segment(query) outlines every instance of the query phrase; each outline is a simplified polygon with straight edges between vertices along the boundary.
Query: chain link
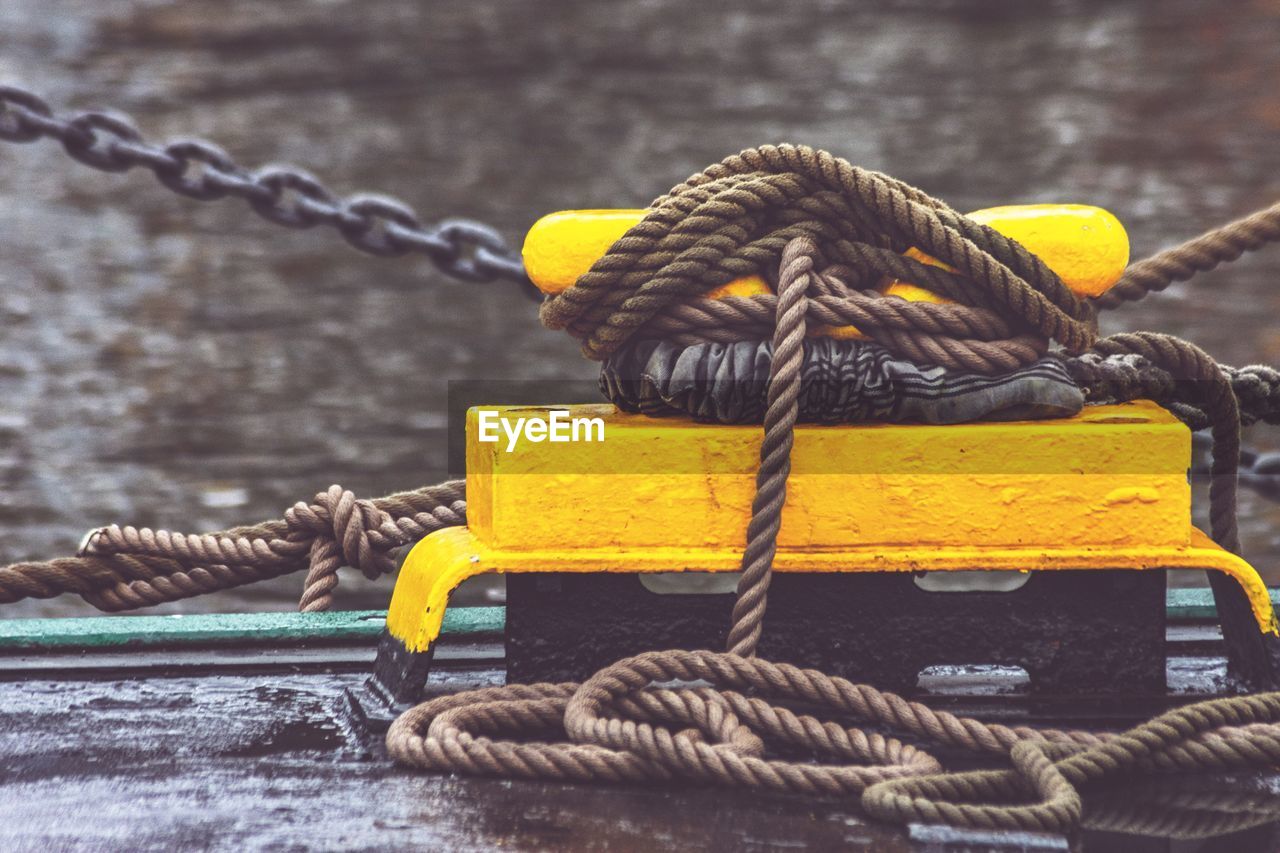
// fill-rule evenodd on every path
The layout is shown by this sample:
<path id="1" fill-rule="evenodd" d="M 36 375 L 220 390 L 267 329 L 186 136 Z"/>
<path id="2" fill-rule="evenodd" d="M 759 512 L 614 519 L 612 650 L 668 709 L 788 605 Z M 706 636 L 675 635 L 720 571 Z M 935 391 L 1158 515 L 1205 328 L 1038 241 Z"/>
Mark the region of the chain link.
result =
<path id="1" fill-rule="evenodd" d="M 414 253 L 427 256 L 444 274 L 470 283 L 509 280 L 520 284 L 527 295 L 540 300 L 542 296 L 526 276 L 520 255 L 492 226 L 466 219 L 449 219 L 434 225 L 421 223 L 414 211 L 400 201 L 382 195 L 361 194 L 342 199 L 305 171 L 289 167 L 267 167 L 251 173 L 217 146 L 203 140 L 179 140 L 160 146 L 147 141 L 129 118 L 113 112 L 85 111 L 66 119 L 57 118 L 43 98 L 21 88 L 0 85 L 0 141 L 28 143 L 46 138 L 58 140 L 73 159 L 98 170 L 120 173 L 140 166 L 152 172 L 161 184 L 179 195 L 205 202 L 231 197 L 243 199 L 264 220 L 298 230 L 323 225 L 336 229 L 351 247 L 380 257 L 397 257 Z"/>

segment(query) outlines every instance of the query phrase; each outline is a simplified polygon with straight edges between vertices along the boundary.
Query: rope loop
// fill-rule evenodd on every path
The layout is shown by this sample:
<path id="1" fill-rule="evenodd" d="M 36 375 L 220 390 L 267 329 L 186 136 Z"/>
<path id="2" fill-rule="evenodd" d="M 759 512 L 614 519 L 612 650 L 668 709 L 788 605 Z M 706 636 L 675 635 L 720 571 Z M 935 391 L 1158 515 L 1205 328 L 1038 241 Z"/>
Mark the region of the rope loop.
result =
<path id="1" fill-rule="evenodd" d="M 1085 352 L 1097 337 L 1094 308 L 1076 297 L 1042 261 L 1013 240 L 950 209 L 945 204 L 887 176 L 859 168 L 828 153 L 802 146 L 782 145 L 748 149 L 700 172 L 652 203 L 649 213 L 568 289 L 544 302 L 540 316 L 547 327 L 566 330 L 582 341 L 585 356 L 603 360 L 656 318 L 690 301 L 735 278 L 776 269 L 786 244 L 799 236 L 813 240 L 811 254 L 827 263 L 847 263 L 864 289 L 911 269 L 964 307 L 993 312 L 988 324 L 1007 321 L 1022 335 L 1057 341 L 1072 353 Z M 899 255 L 913 245 L 955 268 L 956 274 L 925 272 Z M 865 315 L 857 327 L 902 354 L 904 343 L 885 331 L 882 317 Z M 930 337 L 929 323 L 946 322 L 955 306 L 931 306 L 910 327 Z M 971 359 L 970 368 L 999 373 L 1023 362 L 997 358 Z M 865 311 L 875 298 L 865 293 L 856 298 L 844 287 L 840 298 Z M 919 345 L 907 355 L 923 355 Z"/>

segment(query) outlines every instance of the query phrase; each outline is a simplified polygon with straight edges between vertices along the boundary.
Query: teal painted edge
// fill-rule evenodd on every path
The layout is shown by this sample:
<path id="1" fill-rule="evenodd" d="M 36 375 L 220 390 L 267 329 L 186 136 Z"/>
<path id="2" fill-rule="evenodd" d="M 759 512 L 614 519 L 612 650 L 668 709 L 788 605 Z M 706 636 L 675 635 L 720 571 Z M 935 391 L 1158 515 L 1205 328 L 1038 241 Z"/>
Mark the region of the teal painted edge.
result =
<path id="1" fill-rule="evenodd" d="M 1179 588 L 1169 590 L 1167 594 L 1167 605 L 1169 618 L 1175 620 L 1209 620 L 1216 619 L 1216 609 L 1211 590 L 1207 588 Z M 1280 609 L 1280 587 L 1268 587 L 1273 607 Z"/>
<path id="2" fill-rule="evenodd" d="M 339 641 L 377 638 L 385 625 L 385 611 L 340 611 L 323 613 L 244 613 L 0 620 L 0 651 L 24 649 L 134 647 L 268 641 Z M 502 632 L 505 622 L 505 608 L 501 607 L 450 608 L 445 615 L 442 634 L 456 636 Z M 1167 596 L 1168 615 L 1172 620 L 1208 620 L 1217 617 L 1212 595 L 1208 588 L 1170 589 Z M 1280 587 L 1269 589 L 1273 604 L 1280 610 Z"/>
<path id="3" fill-rule="evenodd" d="M 0 620 L 0 651 L 21 649 L 135 647 L 271 641 L 338 641 L 376 638 L 385 626 L 385 611 L 340 611 L 317 613 L 249 613 L 30 619 Z M 502 632 L 505 622 L 505 607 L 458 608 L 446 611 L 442 633 L 454 636 Z"/>

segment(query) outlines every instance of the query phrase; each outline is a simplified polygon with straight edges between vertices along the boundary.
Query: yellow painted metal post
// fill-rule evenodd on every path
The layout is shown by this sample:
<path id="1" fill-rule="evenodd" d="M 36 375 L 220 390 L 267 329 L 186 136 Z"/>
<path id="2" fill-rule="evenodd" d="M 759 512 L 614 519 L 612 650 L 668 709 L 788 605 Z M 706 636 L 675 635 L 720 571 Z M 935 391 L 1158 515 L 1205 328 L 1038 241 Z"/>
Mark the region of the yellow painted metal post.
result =
<path id="1" fill-rule="evenodd" d="M 1012 423 L 990 422 L 948 426 L 865 424 L 798 427 L 775 570 L 782 572 L 1147 569 L 1194 568 L 1225 572 L 1237 580 L 1249 596 L 1260 630 L 1276 631 L 1267 588 L 1246 562 L 1216 546 L 1190 524 L 1190 493 L 1186 476 L 1191 434 L 1174 416 L 1150 402 L 1091 407 L 1069 419 Z M 425 650 L 437 634 L 450 591 L 465 578 L 485 572 L 722 572 L 738 570 L 759 450 L 759 428 L 632 416 L 601 405 L 568 407 L 567 416 L 602 420 L 603 441 L 509 443 L 480 441 L 477 409 L 470 413 L 468 436 L 468 528 L 433 533 L 414 548 L 400 572 L 387 629 L 411 651 Z M 494 417 L 551 419 L 551 407 L 501 407 L 489 410 Z"/>
<path id="2" fill-rule="evenodd" d="M 1113 214 L 1101 208 L 1075 204 L 1006 205 L 972 212 L 969 217 L 1022 244 L 1055 271 L 1069 288 L 1081 296 L 1098 296 L 1117 282 L 1129 260 L 1129 244 L 1125 228 Z M 527 273 L 541 291 L 553 295 L 569 287 L 631 227 L 638 223 L 648 211 L 639 209 L 561 211 L 542 217 L 529 229 L 522 251 Z M 758 278 L 740 280 L 752 284 L 722 289 L 722 294 L 747 295 L 764 284 Z M 939 263 L 916 249 L 907 254 L 925 262 Z M 909 299 L 921 297 L 904 290 L 900 294 Z"/>

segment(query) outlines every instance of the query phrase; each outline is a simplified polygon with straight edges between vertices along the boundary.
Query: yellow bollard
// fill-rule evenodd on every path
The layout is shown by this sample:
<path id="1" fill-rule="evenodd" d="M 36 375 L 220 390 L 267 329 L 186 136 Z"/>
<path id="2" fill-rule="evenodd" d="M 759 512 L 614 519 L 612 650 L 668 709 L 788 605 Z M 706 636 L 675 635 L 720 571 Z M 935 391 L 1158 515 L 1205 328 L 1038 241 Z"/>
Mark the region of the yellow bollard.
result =
<path id="1" fill-rule="evenodd" d="M 1081 298 L 1102 295 L 1119 280 L 1129 260 L 1129 244 L 1125 229 L 1116 217 L 1102 208 L 1073 204 L 1038 204 L 995 207 L 976 211 L 968 216 L 1015 240 L 1042 259 Z M 556 294 L 569 287 L 631 227 L 647 213 L 639 209 L 562 211 L 544 216 L 531 227 L 523 247 L 524 264 L 532 281 L 545 293 Z M 749 296 L 772 292 L 766 282 L 757 275 L 736 280 L 709 292 L 708 297 Z M 884 293 L 913 301 L 946 302 L 928 290 L 906 282 L 883 282 Z M 835 328 L 822 326 L 813 333 L 842 338 L 863 337 L 853 326 Z M 941 262 L 913 248 L 906 254 L 922 262 L 945 266 Z"/>
<path id="2" fill-rule="evenodd" d="M 1090 406 L 1072 418 L 1029 422 L 985 422 L 954 425 L 854 424 L 796 426 L 791 473 L 773 570 L 800 573 L 1204 569 L 1226 573 L 1244 589 L 1260 632 L 1278 632 L 1268 587 L 1248 563 L 1214 543 L 1190 523 L 1191 492 L 1186 475 L 1191 439 L 1188 428 L 1152 402 Z M 733 572 L 740 570 L 762 437 L 759 425 L 723 425 L 623 413 L 606 404 L 572 407 L 490 407 L 469 410 L 467 429 L 467 525 L 433 532 L 414 547 L 399 572 L 386 623 L 391 636 L 406 653 L 427 652 L 438 637 L 451 591 L 464 579 L 483 573 L 564 572 L 604 573 Z M 551 422 L 554 414 L 600 420 L 598 438 L 575 442 L 529 441 L 511 446 L 483 439 L 482 418 Z"/>

